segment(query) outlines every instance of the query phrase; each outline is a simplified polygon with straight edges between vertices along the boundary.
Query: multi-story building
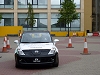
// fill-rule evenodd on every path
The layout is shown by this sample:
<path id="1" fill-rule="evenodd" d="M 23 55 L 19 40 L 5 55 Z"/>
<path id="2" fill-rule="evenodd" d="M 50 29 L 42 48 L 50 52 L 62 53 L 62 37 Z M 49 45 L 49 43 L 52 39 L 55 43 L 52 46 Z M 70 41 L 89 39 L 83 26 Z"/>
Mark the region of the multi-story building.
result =
<path id="1" fill-rule="evenodd" d="M 60 8 L 61 4 L 64 0 L 0 0 L 0 13 L 2 13 L 2 18 L 0 26 L 23 26 L 24 28 L 24 30 L 28 30 L 31 29 L 27 27 L 29 27 L 27 22 L 25 20 L 26 16 L 27 18 L 28 5 L 29 1 L 33 6 L 35 15 L 36 22 L 35 25 L 33 29 L 36 30 L 41 30 L 58 31 L 65 31 L 66 29 L 66 32 L 68 28 L 67 24 L 66 26 L 60 25 L 57 24 L 57 21 L 59 17 L 57 15 L 59 11 L 57 10 Z M 70 24 L 70 31 L 85 31 L 87 30 L 92 31 L 92 0 L 74 0 L 74 1 L 76 4 L 76 10 L 79 14 L 80 18 L 74 21 Z"/>

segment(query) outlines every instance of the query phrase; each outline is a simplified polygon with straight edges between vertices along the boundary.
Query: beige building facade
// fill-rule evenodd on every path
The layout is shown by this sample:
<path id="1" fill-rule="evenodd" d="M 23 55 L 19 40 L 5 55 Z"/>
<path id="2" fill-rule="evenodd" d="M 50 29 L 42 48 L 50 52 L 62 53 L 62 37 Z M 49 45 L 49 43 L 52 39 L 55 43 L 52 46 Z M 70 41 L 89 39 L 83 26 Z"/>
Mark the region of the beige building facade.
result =
<path id="1" fill-rule="evenodd" d="M 24 30 L 30 30 L 30 27 L 28 27 L 28 22 L 25 22 L 25 19 L 27 16 L 26 12 L 27 14 L 28 8 L 27 10 L 28 5 L 27 5 L 29 1 L 32 4 L 34 9 L 33 8 L 35 15 L 36 23 L 34 27 L 32 28 L 35 30 L 41 30 L 58 31 L 67 31 L 67 28 L 69 27 L 65 26 L 57 25 L 57 21 L 59 17 L 56 15 L 60 12 L 58 10 L 60 7 L 62 1 L 63 3 L 63 0 L 0 0 L 0 13 L 2 14 L 3 18 L 2 18 L 0 26 L 23 26 Z M 74 0 L 74 1 L 76 4 L 76 11 L 79 13 L 80 17 L 77 21 L 76 19 L 72 24 L 71 22 L 70 31 L 84 31 L 88 30 L 92 31 L 92 17 L 91 19 L 92 11 L 92 0 Z"/>

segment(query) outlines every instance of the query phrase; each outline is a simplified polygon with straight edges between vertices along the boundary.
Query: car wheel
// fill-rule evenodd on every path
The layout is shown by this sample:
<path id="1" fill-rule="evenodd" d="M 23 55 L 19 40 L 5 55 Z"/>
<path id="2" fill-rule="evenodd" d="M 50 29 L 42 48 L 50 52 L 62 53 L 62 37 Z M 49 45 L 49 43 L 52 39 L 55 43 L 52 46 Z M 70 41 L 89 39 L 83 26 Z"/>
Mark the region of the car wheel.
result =
<path id="1" fill-rule="evenodd" d="M 21 66 L 19 64 L 17 58 L 15 58 L 15 67 L 18 68 Z"/>
<path id="2" fill-rule="evenodd" d="M 53 67 L 58 67 L 59 65 L 59 59 L 58 54 L 55 59 L 55 62 L 53 63 Z"/>

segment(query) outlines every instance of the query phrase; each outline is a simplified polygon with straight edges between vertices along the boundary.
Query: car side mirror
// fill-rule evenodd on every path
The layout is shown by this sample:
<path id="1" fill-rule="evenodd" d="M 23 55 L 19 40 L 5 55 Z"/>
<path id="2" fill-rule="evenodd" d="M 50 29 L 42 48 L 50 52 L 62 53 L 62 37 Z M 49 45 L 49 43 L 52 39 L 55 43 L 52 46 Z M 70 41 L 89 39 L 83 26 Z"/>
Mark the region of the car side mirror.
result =
<path id="1" fill-rule="evenodd" d="M 14 43 L 17 43 L 15 44 L 19 45 L 19 41 L 17 40 L 15 40 Z"/>
<path id="2" fill-rule="evenodd" d="M 54 44 L 55 46 L 56 42 L 60 41 L 57 39 L 54 40 Z"/>

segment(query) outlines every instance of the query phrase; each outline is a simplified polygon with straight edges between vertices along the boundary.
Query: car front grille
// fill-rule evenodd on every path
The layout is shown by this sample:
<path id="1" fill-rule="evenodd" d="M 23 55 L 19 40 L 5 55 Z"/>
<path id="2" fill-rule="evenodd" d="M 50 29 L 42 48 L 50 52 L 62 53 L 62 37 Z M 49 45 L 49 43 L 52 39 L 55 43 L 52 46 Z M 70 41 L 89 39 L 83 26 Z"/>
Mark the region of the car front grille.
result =
<path id="1" fill-rule="evenodd" d="M 33 50 L 23 50 L 23 52 L 24 52 L 26 56 L 43 56 L 48 55 L 48 54 L 50 50 L 51 49 L 37 49 Z"/>

